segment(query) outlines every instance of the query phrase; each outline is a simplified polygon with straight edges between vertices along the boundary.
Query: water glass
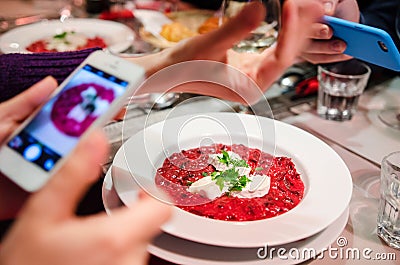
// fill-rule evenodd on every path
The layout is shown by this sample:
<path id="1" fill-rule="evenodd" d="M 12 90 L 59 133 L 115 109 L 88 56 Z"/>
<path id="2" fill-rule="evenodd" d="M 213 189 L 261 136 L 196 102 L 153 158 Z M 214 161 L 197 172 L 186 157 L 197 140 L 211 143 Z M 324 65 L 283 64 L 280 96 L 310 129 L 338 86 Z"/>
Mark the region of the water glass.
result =
<path id="1" fill-rule="evenodd" d="M 371 70 L 369 66 L 355 59 L 337 63 L 322 65 L 318 65 L 318 77 L 319 87 L 317 105 L 317 112 L 319 116 L 329 120 L 341 121 L 350 120 L 357 110 L 359 98 L 367 85 Z"/>
<path id="2" fill-rule="evenodd" d="M 377 227 L 377 233 L 379 237 L 385 241 L 388 245 L 397 249 L 400 249 L 400 217 L 399 213 L 400 209 L 400 151 L 389 154 L 382 160 L 381 171 L 380 203 L 378 214 Z"/>

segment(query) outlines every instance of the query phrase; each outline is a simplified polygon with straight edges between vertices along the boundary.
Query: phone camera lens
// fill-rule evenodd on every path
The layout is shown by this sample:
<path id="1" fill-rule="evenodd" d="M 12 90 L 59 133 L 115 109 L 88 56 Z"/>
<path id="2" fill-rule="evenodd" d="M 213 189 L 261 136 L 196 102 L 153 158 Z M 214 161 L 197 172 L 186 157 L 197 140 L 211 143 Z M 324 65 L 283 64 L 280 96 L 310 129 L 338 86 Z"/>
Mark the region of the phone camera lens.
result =
<path id="1" fill-rule="evenodd" d="M 382 41 L 378 41 L 378 44 L 382 51 L 383 50 L 384 52 L 388 52 L 388 49 L 386 45 Z"/>

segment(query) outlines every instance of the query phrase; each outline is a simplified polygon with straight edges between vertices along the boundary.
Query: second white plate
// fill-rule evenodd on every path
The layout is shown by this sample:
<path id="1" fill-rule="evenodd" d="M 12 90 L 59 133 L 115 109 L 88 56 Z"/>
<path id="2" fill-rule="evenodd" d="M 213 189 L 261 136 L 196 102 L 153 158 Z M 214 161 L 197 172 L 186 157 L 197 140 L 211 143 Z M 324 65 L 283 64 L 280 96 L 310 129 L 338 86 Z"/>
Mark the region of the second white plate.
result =
<path id="1" fill-rule="evenodd" d="M 266 248 L 231 248 L 221 247 L 197 243 L 172 236 L 166 233 L 162 233 L 153 240 L 148 247 L 148 251 L 155 256 L 168 261 L 178 264 L 203 265 L 203 264 L 214 265 L 230 265 L 234 264 L 259 265 L 270 264 L 283 265 L 287 265 L 300 263 L 312 258 L 313 255 L 322 251 L 335 241 L 338 241 L 343 230 L 346 226 L 349 214 L 348 207 L 339 218 L 332 224 L 322 231 L 308 238 L 285 245 L 275 246 L 276 251 L 272 251 L 270 255 L 263 250 L 268 250 L 268 246 L 263 246 Z M 111 170 L 109 170 L 105 177 L 102 191 L 104 207 L 108 215 L 112 215 L 113 210 L 120 207 L 122 203 L 119 198 L 116 192 L 111 175 Z M 284 249 L 280 251 L 281 259 L 277 254 L 277 249 Z M 299 253 L 298 257 L 295 253 Z"/>

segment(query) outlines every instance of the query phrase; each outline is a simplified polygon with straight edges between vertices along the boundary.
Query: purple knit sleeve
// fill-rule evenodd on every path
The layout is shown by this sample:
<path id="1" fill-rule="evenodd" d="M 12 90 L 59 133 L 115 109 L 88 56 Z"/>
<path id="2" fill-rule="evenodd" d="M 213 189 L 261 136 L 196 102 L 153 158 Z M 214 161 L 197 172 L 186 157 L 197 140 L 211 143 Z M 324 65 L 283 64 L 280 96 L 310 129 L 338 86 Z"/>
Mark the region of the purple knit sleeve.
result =
<path id="1" fill-rule="evenodd" d="M 15 53 L 11 54 L 6 54 L 0 55 L 0 102 L 4 101 L 11 98 L 25 90 L 43 78 L 50 75 L 57 79 L 59 83 L 63 81 L 88 55 L 94 51 L 99 50 L 96 48 L 70 52 L 46 53 L 20 54 Z"/>

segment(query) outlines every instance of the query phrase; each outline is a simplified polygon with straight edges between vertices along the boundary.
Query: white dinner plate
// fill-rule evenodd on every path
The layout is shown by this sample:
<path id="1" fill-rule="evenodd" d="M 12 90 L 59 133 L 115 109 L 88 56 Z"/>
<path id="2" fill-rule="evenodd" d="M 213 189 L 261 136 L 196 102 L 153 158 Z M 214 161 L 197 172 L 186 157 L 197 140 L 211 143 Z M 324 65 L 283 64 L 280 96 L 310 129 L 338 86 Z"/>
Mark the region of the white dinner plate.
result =
<path id="1" fill-rule="evenodd" d="M 138 184 L 149 191 L 149 186 L 154 185 L 154 178 L 156 170 L 162 163 L 177 147 L 181 150 L 197 147 L 206 140 L 228 144 L 246 142 L 248 147 L 257 147 L 269 153 L 273 153 L 277 156 L 286 156 L 292 159 L 305 184 L 305 193 L 303 199 L 296 207 L 285 213 L 275 217 L 257 221 L 239 222 L 215 220 L 191 214 L 176 207 L 172 219 L 162 227 L 163 231 L 180 238 L 205 244 L 218 246 L 250 248 L 266 245 L 272 246 L 290 243 L 312 236 L 321 231 L 338 219 L 348 206 L 352 192 L 352 181 L 350 173 L 346 165 L 337 153 L 321 140 L 297 127 L 267 118 L 233 113 L 209 113 L 176 117 L 150 126 L 130 138 L 116 154 L 112 167 L 114 184 L 118 194 L 127 206 L 137 199 Z M 239 122 L 245 130 L 245 139 L 239 127 Z M 270 147 L 276 147 L 275 151 L 265 150 Z"/>
<path id="2" fill-rule="evenodd" d="M 318 233 L 308 238 L 285 245 L 275 246 L 275 249 L 285 249 L 287 259 L 278 257 L 276 251 L 272 252 L 273 255 L 264 259 L 258 258 L 257 253 L 260 248 L 233 248 L 213 246 L 194 242 L 172 236 L 166 233 L 162 233 L 153 240 L 148 247 L 148 251 L 155 256 L 173 263 L 180 264 L 201 265 L 205 264 L 214 265 L 243 264 L 250 265 L 267 264 L 295 264 L 303 262 L 313 257 L 306 255 L 312 251 L 316 253 L 320 253 L 336 240 L 340 240 L 340 236 L 347 223 L 349 212 L 348 207 L 336 221 L 325 229 Z M 123 205 L 119 198 L 114 187 L 111 175 L 111 170 L 109 170 L 104 179 L 102 192 L 103 204 L 108 215 L 112 215 L 113 210 Z M 307 254 L 297 258 L 290 258 L 289 253 L 293 254 L 298 253 L 306 253 Z M 259 252 L 260 256 L 265 255 L 265 252 Z"/>
<path id="3" fill-rule="evenodd" d="M 120 23 L 116 22 L 97 19 L 78 19 L 68 19 L 62 23 L 60 20 L 46 20 L 36 23 L 15 28 L 3 34 L 0 38 L 0 48 L 3 53 L 31 53 L 25 49 L 27 46 L 36 41 L 59 34 L 65 31 L 69 31 L 73 30 L 76 32 L 81 33 L 91 38 L 97 36 L 103 38 L 106 43 L 109 50 L 114 53 L 122 52 L 130 46 L 134 38 L 134 33 L 130 28 Z"/>

